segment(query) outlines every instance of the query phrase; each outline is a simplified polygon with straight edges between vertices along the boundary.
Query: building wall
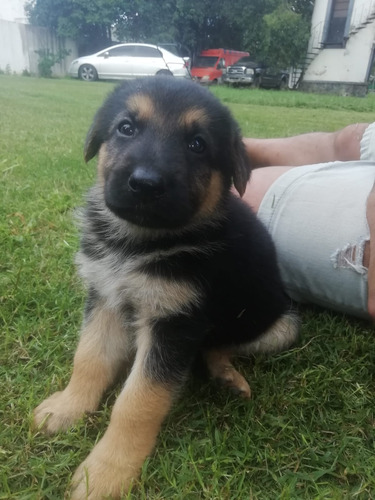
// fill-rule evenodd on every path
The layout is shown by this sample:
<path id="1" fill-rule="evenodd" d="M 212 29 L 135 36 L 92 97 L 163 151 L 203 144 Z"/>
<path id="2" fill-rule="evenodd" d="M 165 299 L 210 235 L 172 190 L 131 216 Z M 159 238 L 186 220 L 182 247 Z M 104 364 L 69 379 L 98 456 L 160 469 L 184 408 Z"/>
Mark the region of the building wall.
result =
<path id="1" fill-rule="evenodd" d="M 350 36 L 346 44 L 345 48 L 326 48 L 321 50 L 316 56 L 307 69 L 304 76 L 304 81 L 317 80 L 325 82 L 332 81 L 339 81 L 357 83 L 364 83 L 367 79 L 369 66 L 373 50 L 375 35 L 375 21 L 374 20 L 356 33 Z"/>
<path id="2" fill-rule="evenodd" d="M 0 19 L 10 21 L 22 23 L 26 24 L 28 21 L 24 8 L 24 3 L 25 5 L 26 0 L 0 0 Z"/>
<path id="3" fill-rule="evenodd" d="M 25 70 L 35 75 L 38 73 L 38 65 L 39 57 L 35 51 L 42 49 L 49 50 L 53 53 L 57 54 L 60 48 L 70 49 L 70 53 L 60 64 L 56 64 L 52 69 L 55 76 L 62 76 L 66 75 L 71 61 L 77 57 L 77 51 L 76 44 L 70 40 L 55 36 L 49 29 L 16 22 L 8 21 L 0 19 L 0 70 L 20 74 Z"/>
<path id="4" fill-rule="evenodd" d="M 375 19 L 371 20 L 370 16 L 375 17 L 375 0 L 353 0 L 352 9 L 345 47 L 335 48 L 323 45 L 332 0 L 315 0 L 310 40 L 308 50 L 308 58 L 310 62 L 304 73 L 303 81 L 300 87 L 305 90 L 328 92 L 334 92 L 345 95 L 364 95 L 367 91 L 367 83 L 374 50 L 375 34 Z"/>

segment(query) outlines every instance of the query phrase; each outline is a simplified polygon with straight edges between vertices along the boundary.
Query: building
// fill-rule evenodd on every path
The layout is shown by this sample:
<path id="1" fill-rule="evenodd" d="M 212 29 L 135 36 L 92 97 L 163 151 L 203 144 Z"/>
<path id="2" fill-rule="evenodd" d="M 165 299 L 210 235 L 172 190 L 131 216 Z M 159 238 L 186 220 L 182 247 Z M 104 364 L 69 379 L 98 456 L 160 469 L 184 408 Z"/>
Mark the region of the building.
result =
<path id="1" fill-rule="evenodd" d="M 375 32 L 375 0 L 315 0 L 314 10 L 312 18 L 312 28 L 303 78 L 299 89 L 318 92 L 331 92 L 343 95 L 355 95 L 362 96 L 366 94 L 371 73 L 374 62 Z"/>

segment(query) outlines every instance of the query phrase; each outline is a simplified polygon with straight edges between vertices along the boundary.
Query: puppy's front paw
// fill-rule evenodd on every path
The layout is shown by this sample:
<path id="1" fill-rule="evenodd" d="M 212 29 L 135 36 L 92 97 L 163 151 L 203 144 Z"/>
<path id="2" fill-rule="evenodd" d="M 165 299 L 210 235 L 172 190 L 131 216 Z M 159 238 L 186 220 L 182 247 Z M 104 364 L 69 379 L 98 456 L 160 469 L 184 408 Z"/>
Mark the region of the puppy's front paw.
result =
<path id="1" fill-rule="evenodd" d="M 86 459 L 78 468 L 73 477 L 70 491 L 68 493 L 68 497 L 72 500 L 101 500 L 107 498 L 114 500 L 120 499 L 122 495 L 129 490 L 133 480 L 137 478 L 139 471 L 139 467 L 131 466 L 131 460 L 123 460 L 126 455 L 126 450 L 107 449 L 103 438 Z"/>
<path id="2" fill-rule="evenodd" d="M 82 417 L 85 412 L 84 408 L 80 405 L 74 403 L 71 397 L 69 397 L 65 391 L 55 393 L 45 400 L 34 410 L 33 421 L 33 425 L 34 429 L 41 431 L 47 434 L 53 434 L 61 430 L 65 430 L 71 426 L 75 422 Z"/>

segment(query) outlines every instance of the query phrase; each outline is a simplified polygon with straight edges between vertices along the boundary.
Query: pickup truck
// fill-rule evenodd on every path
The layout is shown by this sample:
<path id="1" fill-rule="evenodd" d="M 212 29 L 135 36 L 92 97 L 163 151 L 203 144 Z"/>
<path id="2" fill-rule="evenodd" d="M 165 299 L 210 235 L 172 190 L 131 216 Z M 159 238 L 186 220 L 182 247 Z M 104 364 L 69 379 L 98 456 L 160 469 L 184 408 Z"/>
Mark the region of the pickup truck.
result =
<path id="1" fill-rule="evenodd" d="M 248 86 L 268 88 L 284 89 L 288 87 L 289 76 L 288 72 L 276 69 L 255 61 L 248 57 L 243 57 L 233 65 L 227 67 L 223 75 L 223 82 L 229 85 L 236 86 Z"/>

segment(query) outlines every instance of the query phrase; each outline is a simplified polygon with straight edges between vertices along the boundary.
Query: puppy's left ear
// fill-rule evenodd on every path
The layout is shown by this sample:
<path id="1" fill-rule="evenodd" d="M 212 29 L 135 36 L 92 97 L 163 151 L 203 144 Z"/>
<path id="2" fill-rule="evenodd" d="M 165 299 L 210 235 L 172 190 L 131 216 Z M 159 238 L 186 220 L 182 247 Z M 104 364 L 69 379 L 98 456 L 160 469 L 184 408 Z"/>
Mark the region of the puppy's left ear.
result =
<path id="1" fill-rule="evenodd" d="M 232 168 L 233 183 L 241 198 L 245 192 L 247 184 L 249 180 L 251 171 L 250 159 L 246 153 L 246 150 L 240 133 L 238 131 L 235 135 L 233 142 L 232 155 L 233 153 L 233 170 Z"/>

